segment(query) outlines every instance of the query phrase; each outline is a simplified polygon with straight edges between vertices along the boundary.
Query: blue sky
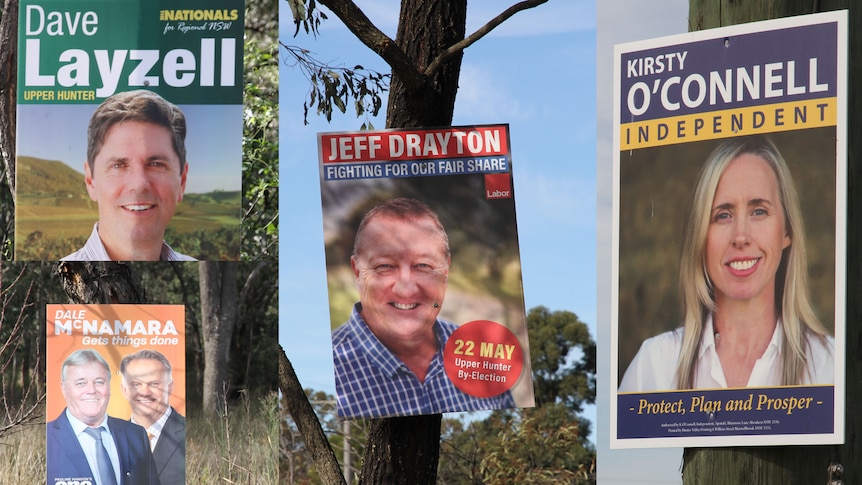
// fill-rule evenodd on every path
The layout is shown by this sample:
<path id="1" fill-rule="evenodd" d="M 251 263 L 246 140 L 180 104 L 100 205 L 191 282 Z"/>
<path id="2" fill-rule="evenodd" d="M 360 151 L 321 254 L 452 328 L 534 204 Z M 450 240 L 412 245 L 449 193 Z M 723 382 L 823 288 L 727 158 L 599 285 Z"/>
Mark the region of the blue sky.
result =
<path id="1" fill-rule="evenodd" d="M 598 437 L 598 478 L 601 485 L 681 484 L 682 449 L 678 448 L 634 450 L 609 450 L 609 413 L 611 302 L 611 222 L 612 198 L 613 46 L 616 44 L 687 32 L 688 0 L 658 0 L 647 2 L 640 0 L 599 0 L 597 10 L 597 111 L 596 115 L 597 129 L 596 147 L 597 157 L 597 222 L 596 235 L 598 278 L 596 282 L 598 318 L 598 393 L 597 406 L 599 410 Z"/>
<path id="2" fill-rule="evenodd" d="M 465 52 L 453 124 L 510 123 L 513 164 L 526 308 L 539 306 L 575 312 L 599 341 L 599 402 L 584 413 L 593 424 L 592 440 L 599 450 L 599 478 L 601 484 L 680 484 L 681 450 L 608 450 L 608 389 L 610 314 L 610 269 L 612 44 L 684 32 L 687 27 L 688 0 L 602 0 L 597 7 L 593 0 L 553 0 L 534 9 L 519 13 Z M 280 96 L 281 176 L 280 339 L 304 386 L 334 394 L 317 162 L 316 132 L 356 130 L 363 123 L 351 114 L 337 116 L 328 125 L 324 119 L 310 115 L 310 125 L 303 127 L 302 108 L 308 84 L 296 70 L 282 66 Z M 311 50 L 318 59 L 348 66 L 359 64 L 388 74 L 389 69 L 333 16 L 325 22 L 317 39 L 304 35 L 294 38 L 288 9 L 281 8 L 282 41 Z M 389 1 L 369 0 L 359 5 L 378 27 L 394 39 L 398 13 Z M 514 2 L 471 0 L 468 12 L 468 34 Z M 384 128 L 383 118 L 373 121 L 377 128 Z"/>
<path id="3" fill-rule="evenodd" d="M 186 143 L 189 172 L 186 193 L 202 193 L 218 190 L 241 190 L 241 161 L 242 107 L 238 105 L 181 105 L 187 120 L 188 131 Z M 19 105 L 18 128 L 18 154 L 63 162 L 82 174 L 81 183 L 83 189 L 83 170 L 87 147 L 87 125 L 97 104 L 71 104 L 67 105 L 29 104 Z M 51 138 L 52 143 L 45 143 L 46 136 Z"/>
<path id="4" fill-rule="evenodd" d="M 544 305 L 552 310 L 571 310 L 596 333 L 595 246 L 596 209 L 595 160 L 595 7 L 593 1 L 553 0 L 537 8 L 521 12 L 465 51 L 453 125 L 509 123 L 526 308 Z M 316 132 L 357 130 L 363 121 L 352 114 L 335 116 L 329 125 L 322 117 L 309 116 L 311 124 L 303 127 L 302 108 L 308 87 L 300 73 L 283 65 L 280 74 L 281 197 L 280 302 L 280 339 L 304 386 L 334 394 L 325 274 L 317 158 Z M 317 59 L 352 67 L 355 63 L 387 74 L 390 70 L 374 53 L 355 39 L 334 15 L 325 22 L 317 39 L 304 35 L 294 38 L 288 9 L 281 8 L 282 41 L 311 50 Z M 389 2 L 374 0 L 359 5 L 382 31 L 394 39 L 398 14 Z M 510 5 L 493 0 L 470 0 L 467 33 L 472 32 Z M 592 405 L 585 414 L 595 427 L 596 411 Z M 383 116 L 373 122 L 376 128 L 384 128 Z"/>

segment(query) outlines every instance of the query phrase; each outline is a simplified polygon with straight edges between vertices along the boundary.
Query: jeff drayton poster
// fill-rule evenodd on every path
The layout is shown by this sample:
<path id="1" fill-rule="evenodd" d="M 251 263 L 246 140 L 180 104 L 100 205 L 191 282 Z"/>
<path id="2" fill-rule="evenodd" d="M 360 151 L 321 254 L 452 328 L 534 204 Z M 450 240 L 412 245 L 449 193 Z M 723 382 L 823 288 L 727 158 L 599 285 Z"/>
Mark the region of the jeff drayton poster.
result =
<path id="1" fill-rule="evenodd" d="M 111 483 L 162 484 L 180 485 L 185 483 L 185 424 L 186 406 L 184 305 L 125 305 L 50 304 L 46 308 L 46 349 L 47 403 L 46 412 L 47 484 L 52 485 L 91 485 Z"/>
<path id="2" fill-rule="evenodd" d="M 244 2 L 240 0 L 180 0 L 171 2 L 131 0 L 22 0 L 19 7 L 16 239 L 16 260 L 57 260 L 63 258 L 95 260 L 151 260 L 144 252 L 132 253 L 136 242 L 155 241 L 150 247 L 158 253 L 162 242 L 177 254 L 163 250 L 161 259 L 235 260 L 239 258 L 241 182 L 243 43 Z M 124 135 L 131 133 L 139 145 L 122 145 Z"/>
<path id="3" fill-rule="evenodd" d="M 511 150 L 508 124 L 417 129 L 326 133 L 318 134 L 323 222 L 338 413 L 340 419 L 383 417 L 534 406 L 516 219 Z"/>
<path id="4" fill-rule="evenodd" d="M 746 24 L 615 46 L 613 263 L 611 444 L 612 448 L 734 446 L 842 443 L 844 426 L 845 267 L 847 34 L 846 11 Z"/>

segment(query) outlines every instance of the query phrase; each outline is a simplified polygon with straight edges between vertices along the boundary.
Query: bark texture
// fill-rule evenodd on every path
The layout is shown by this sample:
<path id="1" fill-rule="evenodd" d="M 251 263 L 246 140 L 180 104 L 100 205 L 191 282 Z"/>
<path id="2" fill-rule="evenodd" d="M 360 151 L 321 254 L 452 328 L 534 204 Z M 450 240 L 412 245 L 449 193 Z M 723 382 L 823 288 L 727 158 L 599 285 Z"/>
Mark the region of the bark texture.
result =
<path id="1" fill-rule="evenodd" d="M 344 484 L 345 480 L 338 465 L 337 459 L 321 426 L 319 421 L 300 384 L 294 370 L 282 348 L 279 357 L 279 387 L 286 403 L 287 409 L 296 425 L 305 442 L 307 449 L 311 455 L 317 472 L 322 483 L 329 485 L 337 485 Z"/>
<path id="2" fill-rule="evenodd" d="M 4 46 L 0 52 L 0 158 L 4 162 L 4 175 L 14 198 L 15 192 L 15 148 L 16 116 L 17 72 L 17 48 L 9 48 L 5 46 L 17 46 L 18 0 L 5 0 L 0 21 L 0 46 Z"/>
<path id="3" fill-rule="evenodd" d="M 204 350 L 203 408 L 205 413 L 213 415 L 221 413 L 224 408 L 226 395 L 228 388 L 228 361 L 231 338 L 237 318 L 238 300 L 237 278 L 238 262 L 199 262 L 202 331 Z"/>
<path id="4" fill-rule="evenodd" d="M 361 469 L 360 484 L 416 485 L 436 483 L 442 414 L 378 419 L 370 422 L 365 454 Z"/>
<path id="5" fill-rule="evenodd" d="M 437 127 L 450 125 L 452 120 L 463 53 L 459 51 L 432 73 L 420 76 L 421 82 L 416 86 L 403 82 L 407 75 L 403 76 L 393 70 L 387 109 L 387 128 Z M 465 38 L 467 0 L 442 1 L 402 0 L 395 44 L 410 58 L 414 71 L 422 73 L 442 52 Z"/>
<path id="6" fill-rule="evenodd" d="M 62 279 L 64 289 L 72 304 L 127 304 L 146 303 L 145 294 L 130 264 L 125 262 L 91 262 L 63 261 L 58 263 L 57 270 Z"/>
<path id="7" fill-rule="evenodd" d="M 441 414 L 371 420 L 366 448 L 359 479 L 362 484 L 394 484 L 414 485 L 435 483 L 440 447 Z M 446 63 L 427 75 L 421 74 L 418 86 L 403 82 L 405 78 L 412 78 L 413 72 L 401 76 L 397 70 L 393 70 L 387 109 L 387 128 L 407 128 L 445 126 L 451 125 L 463 53 L 459 50 Z M 467 0 L 442 1 L 402 0 L 395 43 L 409 58 L 416 72 L 421 73 L 444 51 L 465 38 Z"/>

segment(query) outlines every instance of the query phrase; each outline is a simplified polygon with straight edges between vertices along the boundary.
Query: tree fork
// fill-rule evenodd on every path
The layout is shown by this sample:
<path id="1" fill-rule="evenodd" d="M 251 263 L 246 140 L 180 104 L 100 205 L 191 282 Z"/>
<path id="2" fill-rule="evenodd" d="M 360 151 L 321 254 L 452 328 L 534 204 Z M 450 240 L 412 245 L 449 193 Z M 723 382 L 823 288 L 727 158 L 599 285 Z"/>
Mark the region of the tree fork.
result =
<path id="1" fill-rule="evenodd" d="M 416 86 L 409 80 L 423 71 L 450 47 L 465 39 L 467 0 L 443 1 L 402 0 L 397 33 L 395 42 L 410 60 L 412 68 L 408 71 L 393 68 L 386 118 L 387 128 L 410 128 L 444 126 L 451 125 L 458 86 L 463 50 L 452 53 L 447 61 L 427 75 L 421 74 L 422 83 Z"/>
<path id="2" fill-rule="evenodd" d="M 378 30 L 351 0 L 318 0 L 335 14 L 361 42 L 380 55 L 393 70 L 385 125 L 390 128 L 425 128 L 451 125 L 464 49 L 517 12 L 540 5 L 548 0 L 524 0 L 507 9 L 465 40 L 467 0 L 402 0 L 397 35 L 394 41 Z M 425 416 L 371 420 L 360 480 L 370 484 L 432 484 L 436 482 L 436 470 L 439 458 L 442 414 Z M 302 23 L 304 16 L 294 10 L 294 20 Z M 291 6 L 299 2 L 291 0 Z"/>

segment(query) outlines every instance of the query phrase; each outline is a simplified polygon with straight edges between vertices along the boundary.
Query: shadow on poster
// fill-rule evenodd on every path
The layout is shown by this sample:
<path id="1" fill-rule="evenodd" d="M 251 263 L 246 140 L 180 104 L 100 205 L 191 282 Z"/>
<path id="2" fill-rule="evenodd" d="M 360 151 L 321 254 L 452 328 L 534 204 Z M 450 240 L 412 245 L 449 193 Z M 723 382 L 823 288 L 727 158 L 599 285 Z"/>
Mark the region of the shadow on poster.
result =
<path id="1" fill-rule="evenodd" d="M 47 423 L 46 427 L 47 479 L 50 485 L 109 483 L 107 476 L 114 475 L 116 483 L 179 485 L 185 483 L 185 422 L 186 406 L 184 305 L 113 305 L 53 304 L 46 307 Z"/>
<path id="2" fill-rule="evenodd" d="M 516 221 L 508 124 L 419 130 L 395 130 L 319 134 L 323 221 L 339 419 L 350 419 L 534 406 Z"/>

